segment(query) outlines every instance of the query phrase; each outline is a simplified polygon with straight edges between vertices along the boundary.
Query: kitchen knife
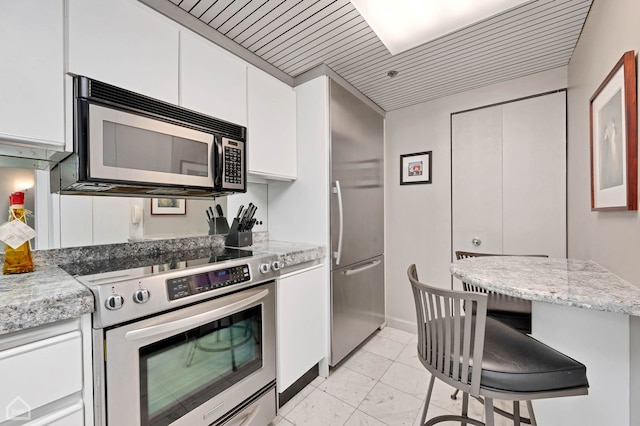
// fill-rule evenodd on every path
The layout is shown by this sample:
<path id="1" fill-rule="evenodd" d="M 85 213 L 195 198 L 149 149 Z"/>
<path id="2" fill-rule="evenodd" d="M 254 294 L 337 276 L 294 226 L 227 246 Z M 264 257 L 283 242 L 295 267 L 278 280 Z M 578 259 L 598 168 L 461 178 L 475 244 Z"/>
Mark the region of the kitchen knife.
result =
<path id="1" fill-rule="evenodd" d="M 240 206 L 237 213 L 235 218 L 239 220 L 240 221 L 242 210 L 243 212 L 244 206 L 245 205 L 240 205 Z"/>
<path id="2" fill-rule="evenodd" d="M 209 206 L 208 210 L 210 213 L 211 218 L 214 218 L 215 216 L 215 215 L 211 206 Z"/>
<path id="3" fill-rule="evenodd" d="M 247 220 L 247 225 L 249 225 L 251 221 L 254 217 L 255 214 L 257 210 L 257 206 L 256 205 L 252 205 L 252 207 L 249 213 Z"/>
<path id="4" fill-rule="evenodd" d="M 239 230 L 241 232 L 246 230 L 247 222 L 249 216 L 249 212 L 253 209 L 253 204 L 251 203 L 250 202 L 248 206 L 245 210 L 240 221 Z"/>
<path id="5" fill-rule="evenodd" d="M 209 210 L 206 209 L 205 212 L 207 216 L 207 220 L 210 222 L 212 218 L 211 214 L 210 214 Z"/>
<path id="6" fill-rule="evenodd" d="M 219 217 L 224 217 L 224 213 L 222 208 L 220 204 L 216 204 L 216 206 L 215 207 Z"/>

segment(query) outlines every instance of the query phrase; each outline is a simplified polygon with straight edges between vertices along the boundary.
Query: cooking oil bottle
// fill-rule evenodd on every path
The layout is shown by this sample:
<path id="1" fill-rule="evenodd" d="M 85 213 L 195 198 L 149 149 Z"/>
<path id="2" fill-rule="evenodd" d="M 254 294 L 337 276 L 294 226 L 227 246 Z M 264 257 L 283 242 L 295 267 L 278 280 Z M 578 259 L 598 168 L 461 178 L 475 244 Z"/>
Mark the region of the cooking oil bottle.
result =
<path id="1" fill-rule="evenodd" d="M 31 252 L 30 243 L 28 240 L 15 249 L 6 244 L 3 270 L 3 274 L 15 274 L 19 273 L 32 272 L 34 268 Z M 24 192 L 15 192 L 10 195 L 9 221 L 20 220 L 26 224 L 26 211 L 24 207 Z"/>

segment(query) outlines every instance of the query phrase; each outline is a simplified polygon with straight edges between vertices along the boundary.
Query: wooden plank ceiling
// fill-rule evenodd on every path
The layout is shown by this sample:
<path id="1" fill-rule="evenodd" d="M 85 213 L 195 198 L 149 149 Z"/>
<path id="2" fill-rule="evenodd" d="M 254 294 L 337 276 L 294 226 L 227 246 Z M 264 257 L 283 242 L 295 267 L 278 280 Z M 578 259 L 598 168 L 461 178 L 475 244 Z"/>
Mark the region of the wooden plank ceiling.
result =
<path id="1" fill-rule="evenodd" d="M 535 0 L 392 57 L 349 0 L 167 0 L 174 4 L 243 47 L 264 59 L 290 76 L 295 77 L 320 64 L 326 64 L 382 108 L 388 111 L 499 82 L 566 65 L 570 58 L 593 0 Z M 392 79 L 386 75 L 392 69 L 399 74 Z"/>

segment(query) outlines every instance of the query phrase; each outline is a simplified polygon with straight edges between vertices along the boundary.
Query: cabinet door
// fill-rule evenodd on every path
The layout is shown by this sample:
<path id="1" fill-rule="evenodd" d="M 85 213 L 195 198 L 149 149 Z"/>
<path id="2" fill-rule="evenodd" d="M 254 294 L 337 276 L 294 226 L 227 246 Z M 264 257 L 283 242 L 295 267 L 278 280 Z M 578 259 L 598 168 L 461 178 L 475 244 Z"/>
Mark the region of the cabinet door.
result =
<path id="1" fill-rule="evenodd" d="M 5 384 L 11 384 L 0 388 L 0 405 L 7 410 L 0 410 L 0 423 L 23 412 L 36 409 L 82 390 L 82 346 L 80 330 L 68 333 L 16 347 L 0 352 L 0 376 Z"/>
<path id="2" fill-rule="evenodd" d="M 241 61 L 203 38 L 183 30 L 180 34 L 180 92 L 181 104 L 187 108 L 227 121 L 244 126 L 247 124 L 246 73 L 246 65 Z"/>
<path id="3" fill-rule="evenodd" d="M 178 103 L 178 46 L 179 34 L 178 27 L 140 3 L 130 0 L 68 0 L 68 71 L 75 74 L 84 75 L 123 88 L 176 104 Z"/>
<path id="4" fill-rule="evenodd" d="M 248 168 L 249 173 L 268 178 L 293 180 L 297 175 L 296 113 L 296 100 L 294 90 L 289 86 L 259 70 L 249 67 L 248 72 L 248 151 L 249 155 Z"/>
<path id="5" fill-rule="evenodd" d="M 505 254 L 544 254 L 554 257 L 566 257 L 566 99 L 564 93 L 554 93 L 454 115 L 452 121 L 452 202 L 453 250 Z M 480 245 L 474 246 L 471 241 L 475 236 L 481 240 Z"/>
<path id="6" fill-rule="evenodd" d="M 312 268 L 283 276 L 278 282 L 277 305 L 277 388 L 280 393 L 286 389 L 317 363 L 327 356 L 326 341 L 328 322 L 328 302 L 327 298 L 328 288 L 328 280 L 325 265 L 320 265 Z"/>
<path id="7" fill-rule="evenodd" d="M 63 31 L 64 13 L 62 0 L 41 1 L 37 0 L 0 1 L 0 56 L 2 63 L 0 67 L 0 91 L 2 95 L 0 105 L 0 138 L 24 140 L 39 145 L 64 145 L 64 89 L 63 66 L 64 44 Z"/>
<path id="8" fill-rule="evenodd" d="M 503 105 L 503 247 L 504 253 L 515 253 L 546 254 L 552 257 L 566 258 L 566 102 L 565 93 L 561 92 Z"/>
<path id="9" fill-rule="evenodd" d="M 490 253 L 502 253 L 502 106 L 495 106 L 452 116 L 452 203 L 453 251 L 466 251 Z M 479 239 L 479 245 L 472 244 L 474 239 Z"/>

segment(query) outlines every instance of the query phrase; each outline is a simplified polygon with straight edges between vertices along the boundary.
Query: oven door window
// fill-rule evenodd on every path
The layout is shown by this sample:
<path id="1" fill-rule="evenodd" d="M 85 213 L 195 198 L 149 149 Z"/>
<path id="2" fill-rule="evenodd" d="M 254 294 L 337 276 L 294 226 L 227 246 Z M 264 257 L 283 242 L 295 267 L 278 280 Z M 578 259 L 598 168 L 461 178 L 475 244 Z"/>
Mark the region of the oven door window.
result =
<path id="1" fill-rule="evenodd" d="M 263 363 L 262 348 L 262 304 L 146 346 L 139 349 L 140 365 L 141 425 L 168 425 L 208 400 L 224 391 L 254 372 L 262 368 Z"/>

